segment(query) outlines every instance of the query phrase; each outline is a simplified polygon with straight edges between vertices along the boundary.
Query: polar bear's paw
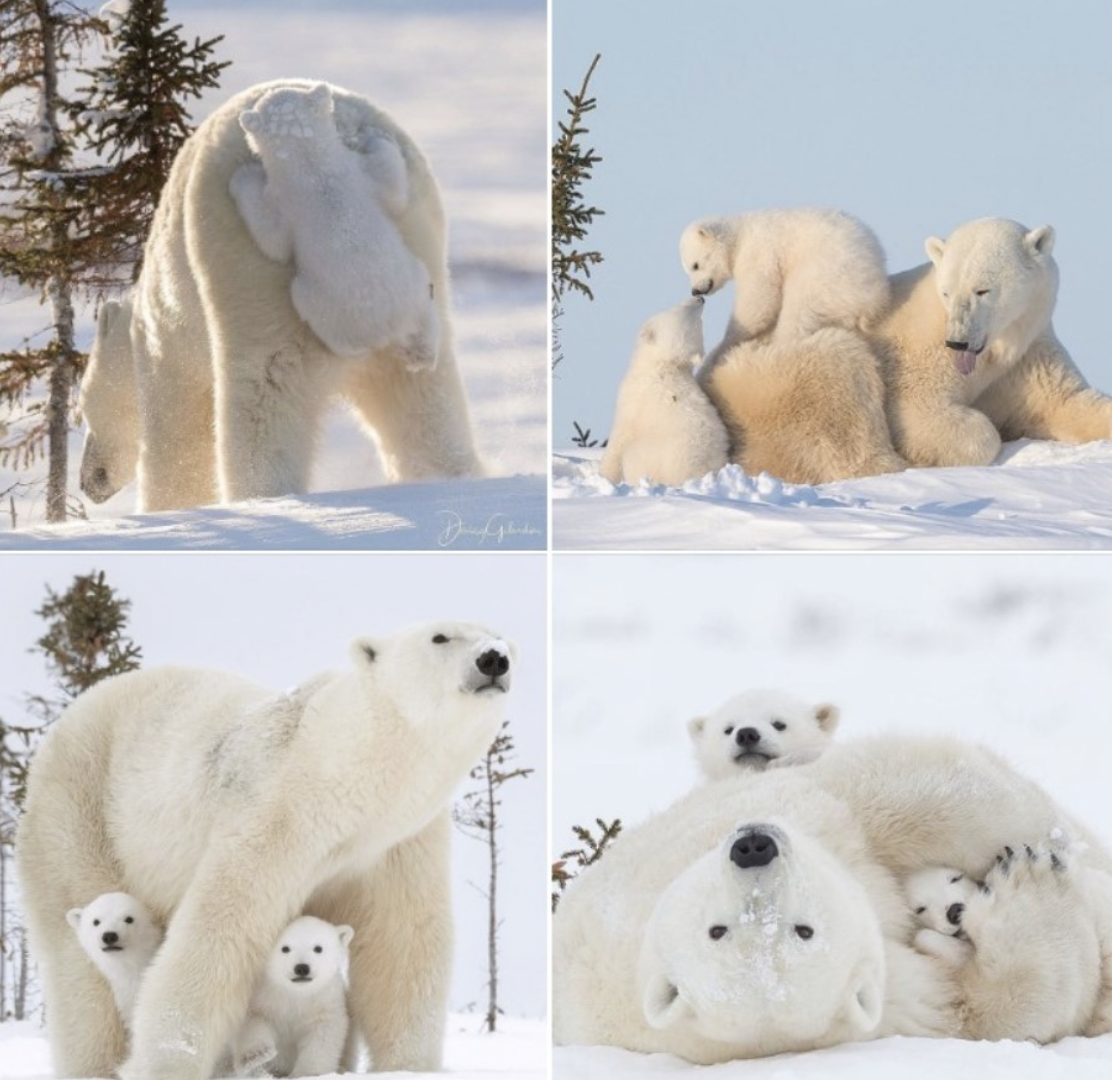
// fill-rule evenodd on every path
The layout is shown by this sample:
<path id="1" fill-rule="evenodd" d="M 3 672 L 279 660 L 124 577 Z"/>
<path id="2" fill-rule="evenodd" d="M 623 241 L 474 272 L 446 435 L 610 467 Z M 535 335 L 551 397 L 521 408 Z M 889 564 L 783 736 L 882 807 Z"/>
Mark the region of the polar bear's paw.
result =
<path id="1" fill-rule="evenodd" d="M 257 1040 L 253 1040 L 244 1047 L 237 1050 L 234 1064 L 235 1076 L 240 1077 L 248 1077 L 252 1078 L 265 1077 L 272 1075 L 265 1069 L 267 1065 L 277 1057 L 277 1048 L 272 1038 L 262 1037 Z"/>

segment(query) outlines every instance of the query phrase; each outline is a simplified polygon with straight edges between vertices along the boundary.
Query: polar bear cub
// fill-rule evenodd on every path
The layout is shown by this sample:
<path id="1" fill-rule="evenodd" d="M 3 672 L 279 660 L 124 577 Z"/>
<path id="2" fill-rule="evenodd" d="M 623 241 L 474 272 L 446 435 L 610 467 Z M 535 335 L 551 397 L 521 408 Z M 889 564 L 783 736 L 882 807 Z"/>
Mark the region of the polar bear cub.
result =
<path id="1" fill-rule="evenodd" d="M 67 922 L 73 928 L 84 951 L 109 983 L 125 1028 L 130 1031 L 131 1017 L 142 976 L 162 942 L 162 931 L 145 905 L 129 894 L 121 892 L 111 892 L 100 895 L 83 908 L 73 908 L 66 913 Z"/>
<path id="2" fill-rule="evenodd" d="M 919 928 L 914 937 L 914 944 L 919 951 L 957 967 L 971 958 L 973 949 L 962 927 L 962 916 L 969 899 L 980 890 L 980 884 L 957 868 L 944 866 L 930 866 L 909 874 L 904 883 L 904 889 L 909 907 Z"/>
<path id="3" fill-rule="evenodd" d="M 839 709 L 831 704 L 811 705 L 789 694 L 770 690 L 752 690 L 733 696 L 708 717 L 695 717 L 687 723 L 698 768 L 707 780 L 718 780 L 738 775 L 739 770 L 753 770 L 802 764 L 815 760 L 827 749 L 840 719 Z"/>
<path id="4" fill-rule="evenodd" d="M 697 382 L 694 371 L 703 351 L 702 316 L 703 299 L 698 297 L 653 317 L 642 326 L 630 366 L 620 388 L 614 422 L 600 466 L 600 474 L 613 483 L 639 483 L 643 478 L 672 486 L 722 468 L 727 462 L 728 436 L 719 414 Z"/>
<path id="5" fill-rule="evenodd" d="M 824 327 L 835 326 L 855 330 L 878 319 L 889 304 L 890 294 L 885 255 L 876 234 L 857 218 L 837 210 L 800 208 L 757 211 L 729 217 L 704 218 L 689 225 L 681 235 L 680 254 L 694 296 L 705 296 L 720 290 L 730 278 L 735 281 L 734 307 L 724 340 L 708 357 L 708 365 L 737 343 L 771 334 L 778 345 L 798 341 Z"/>
<path id="6" fill-rule="evenodd" d="M 329 350 L 342 357 L 357 357 L 386 346 L 399 346 L 410 369 L 431 368 L 436 364 L 440 330 L 428 270 L 404 243 L 396 221 L 409 204 L 407 166 L 397 142 L 383 131 L 360 153 L 345 145 L 334 122 L 332 92 L 326 83 L 309 90 L 293 87 L 270 90 L 239 117 L 249 145 L 260 160 L 240 166 L 230 181 L 230 192 L 257 246 L 272 260 L 296 264 L 290 293 L 294 308 Z"/>
<path id="7" fill-rule="evenodd" d="M 302 1077 L 335 1073 L 339 1068 L 349 1025 L 349 1019 L 343 970 L 354 930 L 348 925 L 337 926 L 311 916 L 301 916 L 288 926 L 270 953 L 263 974 L 253 994 L 246 1021 L 234 1041 L 233 1060 L 236 1076 L 267 1075 Z"/>

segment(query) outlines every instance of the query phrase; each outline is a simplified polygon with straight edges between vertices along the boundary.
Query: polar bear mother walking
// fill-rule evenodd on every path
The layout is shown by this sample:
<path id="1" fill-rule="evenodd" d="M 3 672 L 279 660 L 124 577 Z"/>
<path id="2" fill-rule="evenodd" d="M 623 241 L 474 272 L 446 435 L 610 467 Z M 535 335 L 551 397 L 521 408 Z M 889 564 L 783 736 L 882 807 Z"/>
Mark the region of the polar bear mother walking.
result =
<path id="1" fill-rule="evenodd" d="M 139 671 L 107 680 L 76 699 L 55 726 L 35 757 L 17 846 L 32 949 L 42 974 L 57 1077 L 120 1077 L 124 1080 L 205 1080 L 248 1009 L 251 994 L 273 944 L 292 919 L 303 913 L 352 928 L 350 1003 L 353 1026 L 366 1039 L 375 1070 L 434 1070 L 440 1066 L 452 945 L 448 804 L 453 790 L 487 749 L 500 727 L 514 659 L 512 647 L 483 626 L 442 622 L 352 643 L 350 671 L 316 677 L 295 693 L 278 695 L 227 673 L 174 668 Z M 66 912 L 108 891 L 128 891 L 168 927 L 164 944 L 144 978 L 134 1016 L 131 1055 L 121 1068 L 125 1042 L 109 987 L 66 927 Z"/>
<path id="2" fill-rule="evenodd" d="M 81 393 L 89 425 L 81 470 L 82 491 L 101 503 L 137 476 L 139 509 L 160 510 L 305 491 L 321 417 L 336 392 L 354 408 L 379 448 L 386 477 L 391 481 L 480 474 L 466 399 L 454 356 L 444 214 L 437 183 L 422 152 L 393 118 L 362 97 L 333 86 L 331 120 L 342 143 L 373 172 L 384 138 L 403 158 L 408 200 L 393 219 L 403 241 L 427 272 L 439 332 L 434 363 L 415 370 L 404 347 L 372 348 L 356 359 L 335 354 L 297 313 L 291 294 L 297 260 L 269 258 L 254 239 L 231 193 L 232 178 L 244 167 L 259 167 L 240 118 L 276 89 L 309 91 L 320 84 L 299 79 L 260 84 L 232 98 L 207 118 L 181 148 L 163 192 L 146 247 L 142 274 L 127 303 L 102 322 Z M 383 270 L 336 262 L 341 295 L 350 296 L 362 276 L 371 289 Z M 300 214 L 328 214 L 324 193 L 321 207 L 299 207 Z"/>

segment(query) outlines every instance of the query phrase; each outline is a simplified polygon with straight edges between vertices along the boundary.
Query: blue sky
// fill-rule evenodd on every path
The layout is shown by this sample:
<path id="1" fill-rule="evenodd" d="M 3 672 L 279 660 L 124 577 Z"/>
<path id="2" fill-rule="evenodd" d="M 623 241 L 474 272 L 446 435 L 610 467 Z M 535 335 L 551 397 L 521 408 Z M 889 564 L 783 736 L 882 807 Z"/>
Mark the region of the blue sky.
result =
<path id="1" fill-rule="evenodd" d="M 1055 5 L 1039 0 L 936 0 L 896 3 L 879 0 L 818 0 L 597 3 L 592 0 L 553 0 L 553 110 L 560 117 L 566 104 L 560 89 L 577 87 L 596 51 L 603 55 L 591 85 L 599 101 L 588 141 L 603 157 L 585 195 L 604 210 L 588 241 L 607 258 L 592 279 L 596 300 L 569 297 L 562 323 L 563 360 L 554 382 L 554 446 L 569 446 L 573 419 L 605 436 L 637 329 L 647 317 L 684 299 L 688 286 L 678 259 L 678 234 L 694 218 L 773 206 L 820 205 L 842 208 L 863 218 L 881 237 L 893 272 L 924 263 L 923 241 L 979 216 L 1002 216 L 1055 227 L 1062 281 L 1054 329 L 1092 384 L 1112 393 L 1112 49 L 1112 2 L 1084 0 Z M 704 323 L 708 346 L 720 340 L 733 294 L 729 286 L 708 303 Z"/>

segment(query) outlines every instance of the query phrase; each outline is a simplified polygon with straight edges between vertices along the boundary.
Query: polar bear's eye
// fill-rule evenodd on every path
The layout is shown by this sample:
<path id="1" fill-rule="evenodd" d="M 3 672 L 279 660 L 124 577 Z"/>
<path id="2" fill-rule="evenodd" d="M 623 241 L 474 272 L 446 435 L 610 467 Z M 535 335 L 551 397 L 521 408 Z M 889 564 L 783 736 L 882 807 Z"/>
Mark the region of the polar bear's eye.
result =
<path id="1" fill-rule="evenodd" d="M 920 906 L 915 909 L 915 915 L 921 915 L 925 913 L 927 909 L 926 906 Z"/>
<path id="2" fill-rule="evenodd" d="M 441 633 L 438 633 L 431 639 L 433 644 L 442 644 L 447 643 L 450 639 L 445 635 Z"/>
<path id="3" fill-rule="evenodd" d="M 989 294 L 990 290 L 988 289 L 982 289 L 978 290 L 975 290 L 975 295 L 979 296 L 983 296 Z"/>
<path id="4" fill-rule="evenodd" d="M 805 925 L 796 925 L 794 929 L 798 937 L 804 940 L 808 940 L 812 938 L 814 933 L 813 928 Z"/>
<path id="5" fill-rule="evenodd" d="M 714 925 L 709 930 L 709 935 L 712 940 L 720 940 L 727 932 L 727 927 L 723 925 Z"/>
<path id="6" fill-rule="evenodd" d="M 134 920 L 132 916 L 127 916 L 124 920 L 126 924 L 131 924 L 135 921 Z"/>
<path id="7" fill-rule="evenodd" d="M 950 879 L 950 883 L 953 884 L 957 883 L 963 880 L 964 875 L 960 873 Z"/>
<path id="8" fill-rule="evenodd" d="M 778 731 L 782 731 L 786 729 L 787 726 L 785 722 L 777 719 L 772 722 L 772 726 Z"/>
<path id="9" fill-rule="evenodd" d="M 290 947 L 285 945 L 281 947 L 282 954 L 283 953 L 288 954 L 290 951 Z"/>
<path id="10" fill-rule="evenodd" d="M 728 735 L 733 734 L 734 728 L 732 725 L 724 729 L 724 733 Z"/>
<path id="11" fill-rule="evenodd" d="M 98 919 L 94 919 L 93 922 L 93 926 L 95 927 L 100 925 L 100 920 Z"/>
<path id="12" fill-rule="evenodd" d="M 692 265 L 692 270 L 696 271 L 700 269 L 700 266 L 697 262 Z"/>
<path id="13" fill-rule="evenodd" d="M 320 954 L 323 950 L 321 946 L 317 945 L 319 946 L 314 946 L 314 953 Z"/>

